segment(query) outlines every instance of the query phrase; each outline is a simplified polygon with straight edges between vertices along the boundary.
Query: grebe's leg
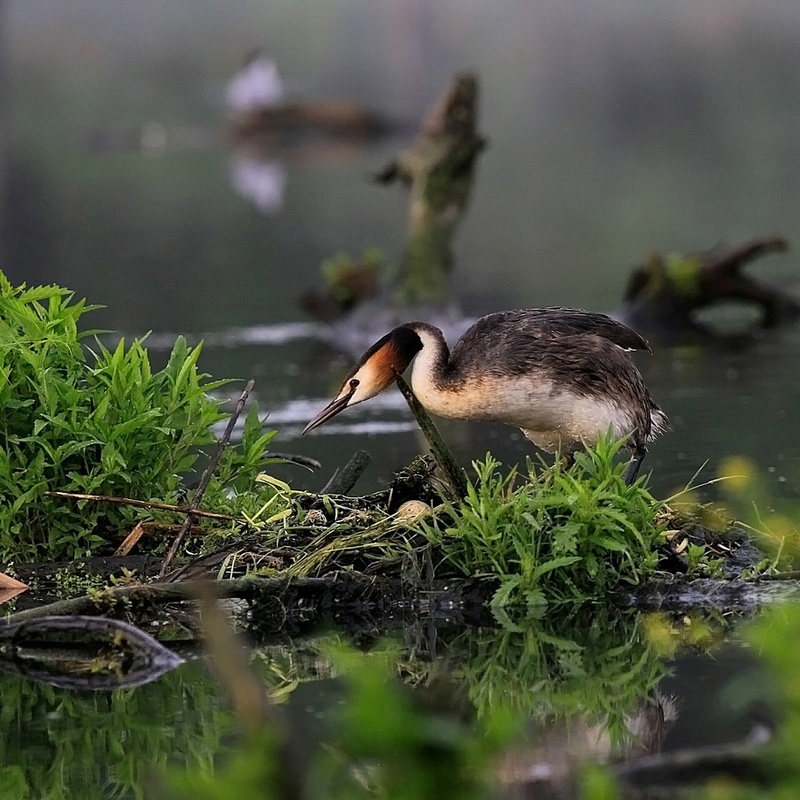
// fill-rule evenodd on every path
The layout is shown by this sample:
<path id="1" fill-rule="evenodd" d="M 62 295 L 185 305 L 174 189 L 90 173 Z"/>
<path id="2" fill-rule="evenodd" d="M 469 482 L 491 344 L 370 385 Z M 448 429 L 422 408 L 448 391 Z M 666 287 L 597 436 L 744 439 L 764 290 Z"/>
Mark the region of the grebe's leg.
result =
<path id="1" fill-rule="evenodd" d="M 628 485 L 632 484 L 637 478 L 643 461 L 648 452 L 647 447 L 643 444 L 639 444 L 633 447 L 633 455 L 627 467 L 624 477 L 624 482 Z"/>

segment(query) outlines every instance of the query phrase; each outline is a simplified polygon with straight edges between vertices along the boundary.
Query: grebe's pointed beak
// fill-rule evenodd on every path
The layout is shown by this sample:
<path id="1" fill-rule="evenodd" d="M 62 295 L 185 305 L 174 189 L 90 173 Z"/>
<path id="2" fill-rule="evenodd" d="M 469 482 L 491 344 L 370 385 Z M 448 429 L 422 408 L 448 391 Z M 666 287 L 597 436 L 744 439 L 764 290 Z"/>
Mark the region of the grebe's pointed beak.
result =
<path id="1" fill-rule="evenodd" d="M 348 405 L 354 393 L 355 389 L 351 389 L 348 393 L 338 397 L 330 403 L 315 417 L 309 422 L 303 430 L 301 436 L 305 434 L 328 421 L 345 409 Z"/>

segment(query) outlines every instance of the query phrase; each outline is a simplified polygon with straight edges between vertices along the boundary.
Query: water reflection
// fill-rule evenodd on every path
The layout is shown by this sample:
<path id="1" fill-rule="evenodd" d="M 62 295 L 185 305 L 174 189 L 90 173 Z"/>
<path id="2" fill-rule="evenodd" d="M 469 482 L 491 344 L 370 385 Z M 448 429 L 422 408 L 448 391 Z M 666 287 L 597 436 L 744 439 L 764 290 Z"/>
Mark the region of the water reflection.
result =
<path id="1" fill-rule="evenodd" d="M 0 792 L 4 798 L 80 798 L 86 800 L 143 797 L 143 787 L 170 764 L 195 769 L 207 767 L 212 756 L 225 750 L 222 738 L 233 725 L 206 674 L 199 666 L 189 664 L 162 680 L 133 691 L 79 693 L 13 676 L 0 676 L 0 691 L 3 701 L 0 717 Z"/>
<path id="2" fill-rule="evenodd" d="M 417 707 L 464 720 L 488 718 L 507 707 L 525 722 L 525 733 L 496 765 L 496 778 L 510 790 L 558 785 L 579 761 L 618 760 L 686 743 L 684 732 L 670 744 L 672 726 L 693 730 L 693 743 L 728 741 L 730 722 L 716 710 L 729 672 L 741 672 L 745 653 L 729 649 L 721 665 L 705 654 L 725 629 L 716 622 L 677 620 L 595 607 L 528 620 L 502 629 L 486 625 L 466 629 L 457 621 L 435 623 L 417 619 L 384 635 L 374 626 L 351 627 L 350 633 L 305 634 L 291 640 L 279 633 L 253 650 L 251 664 L 274 700 L 284 705 L 287 717 L 310 758 L 317 747 L 335 744 L 342 698 L 348 695 L 348 670 L 361 663 L 382 663 L 418 694 Z M 220 756 L 236 727 L 215 684 L 198 664 L 190 663 L 135 691 L 81 694 L 15 677 L 0 677 L 3 700 L 0 728 L 4 764 L 34 796 L 48 797 L 56 779 L 67 795 L 91 798 L 124 796 L 142 787 L 145 776 L 171 763 L 194 771 Z M 713 676 L 702 679 L 717 685 L 698 696 L 694 677 L 698 671 Z M 346 642 L 359 648 L 343 659 L 342 648 Z M 751 678 L 751 701 L 757 698 L 758 681 Z M 688 637 L 695 654 L 684 651 Z"/>
<path id="3" fill-rule="evenodd" d="M 234 190 L 248 200 L 263 214 L 276 214 L 282 209 L 284 193 L 287 180 L 287 172 L 280 162 L 265 160 L 238 152 L 231 161 L 231 183 Z"/>
<path id="4" fill-rule="evenodd" d="M 106 691 L 125 688 L 134 688 L 154 681 L 183 663 L 183 659 L 143 631 L 127 623 L 100 617 L 76 616 L 46 616 L 0 626 L 0 672 L 17 675 L 62 688 L 85 691 Z"/>
<path id="5" fill-rule="evenodd" d="M 256 50 L 246 61 L 245 65 L 228 83 L 225 90 L 225 102 L 234 116 L 279 106 L 284 100 L 285 93 L 283 82 L 279 74 L 276 62 L 265 53 Z"/>

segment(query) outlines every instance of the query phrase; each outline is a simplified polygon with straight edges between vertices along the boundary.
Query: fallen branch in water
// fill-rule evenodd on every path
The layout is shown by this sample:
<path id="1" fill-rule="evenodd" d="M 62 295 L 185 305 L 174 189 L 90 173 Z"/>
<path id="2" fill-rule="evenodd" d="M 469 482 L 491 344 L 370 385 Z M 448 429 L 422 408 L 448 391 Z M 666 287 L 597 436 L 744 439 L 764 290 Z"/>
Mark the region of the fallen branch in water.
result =
<path id="1" fill-rule="evenodd" d="M 705 782 L 715 775 L 733 776 L 741 780 L 763 780 L 769 773 L 768 765 L 764 759 L 764 746 L 771 737 L 771 732 L 764 729 L 745 741 L 685 749 L 643 756 L 615 766 L 612 771 L 624 783 L 638 787 L 649 786 L 666 786 L 673 787 L 677 784 L 693 784 Z"/>
<path id="2" fill-rule="evenodd" d="M 626 322 L 637 327 L 657 327 L 667 330 L 685 329 L 710 332 L 692 316 L 698 310 L 721 302 L 732 301 L 748 304 L 761 312 L 760 327 L 771 328 L 797 319 L 800 314 L 800 302 L 791 294 L 744 274 L 743 266 L 769 253 L 784 252 L 789 244 L 780 235 L 755 238 L 735 248 L 723 250 L 719 247 L 704 253 L 686 255 L 651 253 L 645 263 L 632 271 L 624 295 L 621 313 Z"/>
<path id="3" fill-rule="evenodd" d="M 123 621 L 91 616 L 72 615 L 30 618 L 0 627 L 0 672 L 18 675 L 68 689 L 107 691 L 120 688 L 132 688 L 149 682 L 183 663 L 183 659 L 143 631 Z"/>

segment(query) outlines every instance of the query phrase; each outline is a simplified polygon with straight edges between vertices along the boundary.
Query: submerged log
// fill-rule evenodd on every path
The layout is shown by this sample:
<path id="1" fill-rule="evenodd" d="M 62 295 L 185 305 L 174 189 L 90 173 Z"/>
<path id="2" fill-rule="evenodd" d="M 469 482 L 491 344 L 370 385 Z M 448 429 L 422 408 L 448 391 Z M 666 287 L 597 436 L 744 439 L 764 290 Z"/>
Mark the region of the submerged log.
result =
<path id="1" fill-rule="evenodd" d="M 403 578 L 369 577 L 355 573 L 337 573 L 318 578 L 269 578 L 257 576 L 223 580 L 191 580 L 175 583 L 155 583 L 113 587 L 87 595 L 17 612 L 0 623 L 0 630 L 42 618 L 82 615 L 123 619 L 142 625 L 169 618 L 175 611 L 181 614 L 184 628 L 193 626 L 192 618 L 184 612 L 195 607 L 198 600 L 209 593 L 223 601 L 246 601 L 244 606 L 234 603 L 240 622 L 259 636 L 274 634 L 279 631 L 290 633 L 319 625 L 323 621 L 347 626 L 358 620 L 369 619 L 371 628 L 380 629 L 396 625 L 398 619 L 407 616 L 413 619 L 449 619 L 461 615 L 487 622 L 487 603 L 495 586 L 484 581 L 476 580 L 421 582 L 419 574 L 409 571 Z"/>
<path id="2" fill-rule="evenodd" d="M 696 311 L 719 303 L 733 301 L 752 306 L 760 311 L 760 327 L 771 328 L 795 320 L 800 316 L 800 301 L 787 293 L 741 273 L 746 264 L 769 253 L 782 252 L 788 249 L 788 243 L 781 237 L 774 236 L 754 239 L 730 250 L 715 249 L 702 253 L 683 256 L 672 255 L 667 257 L 652 252 L 645 263 L 632 271 L 624 295 L 620 317 L 636 328 L 658 328 L 666 331 L 689 330 L 707 333 L 708 329 L 692 317 Z"/>

